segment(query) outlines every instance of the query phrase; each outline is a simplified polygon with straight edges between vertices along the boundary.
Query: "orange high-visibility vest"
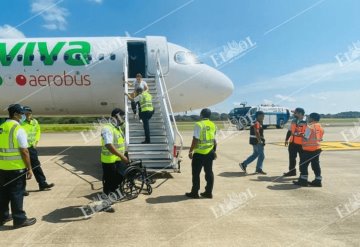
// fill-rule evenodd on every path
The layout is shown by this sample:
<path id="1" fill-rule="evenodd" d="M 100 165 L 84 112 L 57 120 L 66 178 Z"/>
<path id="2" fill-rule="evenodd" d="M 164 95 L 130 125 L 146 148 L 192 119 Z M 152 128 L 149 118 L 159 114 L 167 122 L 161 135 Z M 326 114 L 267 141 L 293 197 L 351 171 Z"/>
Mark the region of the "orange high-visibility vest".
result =
<path id="1" fill-rule="evenodd" d="M 303 140 L 303 134 L 305 133 L 306 125 L 306 121 L 300 120 L 302 121 L 297 122 L 296 120 L 294 121 L 292 121 L 290 130 L 291 132 L 290 142 L 292 143 L 299 144 L 301 145 Z"/>
<path id="2" fill-rule="evenodd" d="M 303 140 L 302 147 L 304 151 L 315 151 L 321 149 L 321 147 L 320 143 L 322 140 L 324 133 L 324 131 L 321 125 L 322 124 L 316 123 L 312 123 L 314 124 L 310 124 L 307 128 L 308 128 L 310 132 L 310 136 L 307 138 L 304 137 Z"/>

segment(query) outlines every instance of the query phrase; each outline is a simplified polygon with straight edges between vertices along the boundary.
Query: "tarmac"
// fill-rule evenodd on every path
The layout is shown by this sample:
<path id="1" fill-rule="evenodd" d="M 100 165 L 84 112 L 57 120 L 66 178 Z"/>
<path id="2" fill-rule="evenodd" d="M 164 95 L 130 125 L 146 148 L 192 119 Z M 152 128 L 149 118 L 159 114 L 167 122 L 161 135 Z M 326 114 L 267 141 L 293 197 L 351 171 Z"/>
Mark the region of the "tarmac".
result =
<path id="1" fill-rule="evenodd" d="M 344 149 L 324 151 L 321 155 L 323 182 L 323 188 L 299 187 L 292 184 L 296 177 L 286 178 L 281 176 L 288 168 L 288 151 L 282 144 L 287 130 L 268 129 L 264 131 L 266 140 L 264 170 L 269 174 L 265 175 L 251 174 L 255 169 L 255 162 L 248 167 L 249 176 L 242 173 L 237 164 L 251 154 L 252 148 L 248 143 L 249 131 L 220 131 L 218 141 L 218 158 L 214 163 L 215 186 L 213 199 L 188 199 L 183 195 L 191 189 L 191 161 L 186 157 L 192 136 L 191 132 L 183 132 L 184 142 L 183 160 L 181 164 L 181 173 L 171 171 L 166 173 L 160 172 L 155 175 L 156 181 L 153 185 L 153 193 L 148 196 L 145 190 L 138 198 L 131 200 L 122 200 L 114 204 L 115 213 L 97 212 L 87 218 L 81 208 L 90 205 L 102 192 L 99 138 L 85 139 L 81 133 L 65 133 L 43 134 L 38 149 L 42 166 L 48 181 L 57 184 L 52 190 L 39 192 L 35 179 L 28 181 L 27 188 L 31 195 L 25 198 L 24 207 L 29 217 L 36 217 L 38 221 L 34 226 L 13 230 L 11 221 L 0 228 L 0 246 L 218 246 L 360 246 L 360 168 L 359 163 L 360 153 L 358 149 L 348 150 Z M 345 143 L 343 132 L 352 127 L 326 127 L 324 139 L 329 142 L 335 141 Z M 201 178 L 201 192 L 205 185 L 203 172 Z M 354 136 L 353 142 L 360 142 L 360 136 Z M 312 169 L 309 168 L 310 180 L 314 179 Z"/>

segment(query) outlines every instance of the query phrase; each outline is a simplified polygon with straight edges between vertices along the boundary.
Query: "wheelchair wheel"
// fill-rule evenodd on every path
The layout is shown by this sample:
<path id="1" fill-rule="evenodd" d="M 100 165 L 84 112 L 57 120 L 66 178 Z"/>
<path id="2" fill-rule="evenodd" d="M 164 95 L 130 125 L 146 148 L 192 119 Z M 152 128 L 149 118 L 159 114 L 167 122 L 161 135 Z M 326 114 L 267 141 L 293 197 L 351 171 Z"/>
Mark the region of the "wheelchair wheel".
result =
<path id="1" fill-rule="evenodd" d="M 133 166 L 131 166 L 126 169 L 125 173 L 124 178 L 120 186 L 121 186 L 121 190 L 124 195 L 125 196 L 129 199 L 133 199 L 137 197 L 142 190 L 144 185 L 145 178 L 141 168 Z"/>

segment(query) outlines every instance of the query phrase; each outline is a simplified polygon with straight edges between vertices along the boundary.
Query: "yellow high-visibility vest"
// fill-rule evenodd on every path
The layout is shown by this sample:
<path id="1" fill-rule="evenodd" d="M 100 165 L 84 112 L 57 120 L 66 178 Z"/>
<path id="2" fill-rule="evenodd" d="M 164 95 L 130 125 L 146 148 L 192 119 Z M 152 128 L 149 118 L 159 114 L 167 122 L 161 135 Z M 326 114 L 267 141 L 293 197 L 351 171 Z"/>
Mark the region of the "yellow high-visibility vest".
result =
<path id="1" fill-rule="evenodd" d="M 18 141 L 16 137 L 18 132 L 22 128 L 19 124 L 12 121 L 7 121 L 0 125 L 0 170 L 18 170 L 25 169 L 26 165 L 21 156 L 20 151 L 20 147 Z"/>
<path id="2" fill-rule="evenodd" d="M 194 153 L 203 154 L 208 154 L 209 152 L 213 150 L 215 141 L 216 128 L 215 124 L 211 121 L 207 119 L 205 119 L 196 123 L 200 128 L 200 138 L 198 141 L 197 145 L 194 150 Z"/>
<path id="3" fill-rule="evenodd" d="M 140 102 L 141 112 L 149 111 L 153 111 L 152 97 L 150 93 L 146 91 L 144 91 L 141 95 Z"/>
<path id="4" fill-rule="evenodd" d="M 112 143 L 117 150 L 122 153 L 126 152 L 125 151 L 125 143 L 124 136 L 122 130 L 115 127 L 115 126 L 111 124 L 107 124 L 102 128 L 108 128 L 111 132 L 113 136 L 113 143 Z M 109 164 L 114 163 L 117 161 L 121 161 L 121 158 L 111 153 L 106 147 L 104 141 L 103 137 L 102 139 L 101 162 L 104 163 Z"/>
<path id="5" fill-rule="evenodd" d="M 21 123 L 21 125 L 25 130 L 27 134 L 28 139 L 27 137 L 29 147 L 35 146 L 33 145 L 40 140 L 41 131 L 40 129 L 40 125 L 36 119 L 32 119 L 30 122 L 30 124 L 26 119 L 25 121 Z"/>

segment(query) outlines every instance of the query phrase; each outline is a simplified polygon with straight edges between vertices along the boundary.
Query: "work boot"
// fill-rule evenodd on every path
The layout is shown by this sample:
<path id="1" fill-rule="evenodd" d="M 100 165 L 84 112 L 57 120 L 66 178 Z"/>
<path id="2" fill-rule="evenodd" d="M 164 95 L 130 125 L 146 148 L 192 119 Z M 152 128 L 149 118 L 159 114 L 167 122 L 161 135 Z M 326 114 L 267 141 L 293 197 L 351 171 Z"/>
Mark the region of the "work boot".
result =
<path id="1" fill-rule="evenodd" d="M 10 214 L 7 218 L 1 221 L 0 222 L 0 226 L 2 226 L 6 223 L 13 220 L 12 216 Z"/>
<path id="2" fill-rule="evenodd" d="M 267 175 L 268 174 L 261 169 L 257 170 L 254 172 L 257 174 Z"/>
<path id="3" fill-rule="evenodd" d="M 322 181 L 318 179 L 316 179 L 311 182 L 309 182 L 309 185 L 315 187 L 322 187 Z"/>
<path id="4" fill-rule="evenodd" d="M 308 181 L 304 179 L 300 179 L 296 181 L 293 181 L 293 184 L 304 187 L 308 187 Z"/>
<path id="5" fill-rule="evenodd" d="M 15 225 L 14 223 L 13 228 L 16 229 L 18 228 L 30 226 L 35 224 L 37 220 L 35 219 L 37 218 L 30 218 L 26 219 L 22 224 Z"/>
<path id="6" fill-rule="evenodd" d="M 190 197 L 188 198 L 198 199 L 199 197 L 198 193 L 195 193 L 191 192 L 189 193 L 185 193 L 185 196 Z"/>
<path id="7" fill-rule="evenodd" d="M 39 186 L 39 189 L 40 191 L 49 190 L 56 185 L 53 183 L 48 184 L 46 183 L 45 185 L 41 186 Z"/>
<path id="8" fill-rule="evenodd" d="M 29 192 L 25 190 L 23 194 L 25 196 L 29 196 Z"/>
<path id="9" fill-rule="evenodd" d="M 244 173 L 247 174 L 246 167 L 243 163 L 239 163 L 239 166 Z"/>
<path id="10" fill-rule="evenodd" d="M 285 173 L 283 173 L 284 178 L 285 177 L 296 176 L 296 170 L 293 170 L 289 171 Z"/>
<path id="11" fill-rule="evenodd" d="M 213 195 L 211 193 L 203 192 L 204 193 L 200 193 L 201 197 L 208 198 L 208 199 L 212 199 L 213 197 Z"/>

